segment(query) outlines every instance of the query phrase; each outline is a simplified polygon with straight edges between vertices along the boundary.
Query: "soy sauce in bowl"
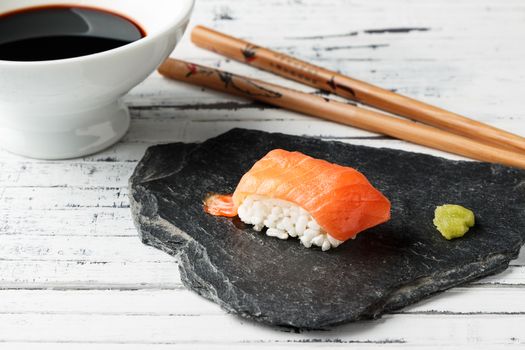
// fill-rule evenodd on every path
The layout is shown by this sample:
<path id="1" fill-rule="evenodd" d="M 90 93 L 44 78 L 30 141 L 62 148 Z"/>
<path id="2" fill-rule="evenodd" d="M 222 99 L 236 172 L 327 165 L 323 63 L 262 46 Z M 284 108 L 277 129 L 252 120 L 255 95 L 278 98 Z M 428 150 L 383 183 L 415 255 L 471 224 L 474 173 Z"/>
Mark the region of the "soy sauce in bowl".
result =
<path id="1" fill-rule="evenodd" d="M 0 15 L 0 60 L 13 61 L 44 61 L 70 58 L 94 54 L 123 46 L 143 38 L 146 34 L 138 24 L 129 19 L 117 14 L 104 10 L 94 8 L 56 5 L 50 6 L 34 7 L 11 12 Z"/>

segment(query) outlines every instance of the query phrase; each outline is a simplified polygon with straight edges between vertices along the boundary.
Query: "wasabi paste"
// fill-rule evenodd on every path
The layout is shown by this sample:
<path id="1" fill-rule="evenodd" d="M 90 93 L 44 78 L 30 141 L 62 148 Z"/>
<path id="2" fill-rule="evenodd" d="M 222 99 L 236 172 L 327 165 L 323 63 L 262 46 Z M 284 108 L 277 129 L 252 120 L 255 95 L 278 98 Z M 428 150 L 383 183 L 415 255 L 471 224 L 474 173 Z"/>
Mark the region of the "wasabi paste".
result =
<path id="1" fill-rule="evenodd" d="M 433 222 L 437 229 L 442 235 L 442 236 L 448 240 L 461 237 L 475 224 L 475 220 L 474 213 L 470 210 L 459 205 L 447 204 L 436 207 L 435 216 Z"/>

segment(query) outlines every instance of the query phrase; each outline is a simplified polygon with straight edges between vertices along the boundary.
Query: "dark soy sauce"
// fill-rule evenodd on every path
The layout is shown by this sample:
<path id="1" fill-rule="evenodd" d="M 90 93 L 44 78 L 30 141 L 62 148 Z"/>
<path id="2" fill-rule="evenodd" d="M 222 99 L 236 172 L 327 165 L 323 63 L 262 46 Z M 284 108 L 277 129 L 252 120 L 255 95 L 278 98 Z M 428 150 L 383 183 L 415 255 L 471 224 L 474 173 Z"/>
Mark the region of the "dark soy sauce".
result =
<path id="1" fill-rule="evenodd" d="M 83 56 L 110 50 L 131 43 L 144 37 L 145 33 L 139 25 L 124 17 L 104 10 L 92 8 L 71 6 L 44 6 L 24 9 L 11 12 L 0 15 L 0 60 L 17 61 L 42 61 L 62 59 Z"/>

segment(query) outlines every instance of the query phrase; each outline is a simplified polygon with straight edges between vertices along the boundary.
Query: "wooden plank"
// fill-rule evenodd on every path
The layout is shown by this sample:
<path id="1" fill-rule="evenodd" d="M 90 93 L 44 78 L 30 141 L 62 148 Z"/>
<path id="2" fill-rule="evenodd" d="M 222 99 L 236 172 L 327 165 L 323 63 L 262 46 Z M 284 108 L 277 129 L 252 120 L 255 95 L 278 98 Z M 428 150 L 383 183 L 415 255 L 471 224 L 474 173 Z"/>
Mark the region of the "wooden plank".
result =
<path id="1" fill-rule="evenodd" d="M 112 290 L 0 290 L 0 314 L 35 314 L 39 313 L 46 314 L 91 314 L 114 315 L 162 315 L 166 316 L 175 315 L 185 316 L 212 315 L 221 315 L 225 313 L 218 305 L 211 302 L 186 289 L 175 289 L 169 290 L 141 289 L 128 291 Z"/>
<path id="2" fill-rule="evenodd" d="M 4 187 L 0 193 L 0 210 L 10 210 L 14 211 L 23 210 L 46 210 L 50 212 L 58 210 L 77 210 L 87 208 L 129 208 L 129 201 L 126 187 L 88 187 Z"/>
<path id="3" fill-rule="evenodd" d="M 277 343 L 281 344 L 310 342 L 321 343 L 342 343 L 409 344 L 416 345 L 427 344 L 453 346 L 463 346 L 476 343 L 495 344 L 523 343 L 522 336 L 522 326 L 525 321 L 525 315 L 449 315 L 445 318 L 440 315 L 387 315 L 382 320 L 355 323 L 343 326 L 331 331 L 318 331 L 297 333 L 291 332 L 281 332 L 229 315 L 175 316 L 149 316 L 137 315 L 124 317 L 117 315 L 83 315 L 11 314 L 1 314 L 0 322 L 3 326 L 0 338 L 3 342 L 27 341 L 32 342 L 75 342 L 165 344 L 191 343 L 204 345 L 209 343 L 216 344 L 245 343 Z"/>
<path id="4" fill-rule="evenodd" d="M 35 210 L 27 209 L 14 211 L 7 209 L 0 210 L 0 235 L 29 235 L 27 243 L 31 244 L 32 236 L 50 236 L 56 239 L 56 236 L 82 236 L 137 237 L 137 231 L 133 223 L 130 208 L 84 208 L 81 210 L 53 210 L 50 215 L 50 210 Z M 9 239 L 4 237 L 2 238 L 4 242 Z"/>
<path id="5" fill-rule="evenodd" d="M 12 187 L 67 187 L 65 186 L 98 187 L 108 188 L 115 187 L 123 187 L 127 186 L 128 180 L 135 166 L 135 163 L 129 162 L 81 162 L 77 161 L 59 162 L 49 162 L 25 161 L 21 160 L 12 166 L 0 162 L 0 166 L 3 170 L 0 174 L 0 186 L 5 188 Z"/>
<path id="6" fill-rule="evenodd" d="M 63 261 L 83 263 L 95 263 L 104 264 L 112 262 L 129 263 L 174 262 L 173 257 L 165 253 L 142 244 L 137 236 L 64 236 L 34 235 L 30 236 L 22 235 L 15 235 L 11 236 L 5 236 L 0 247 L 1 260 L 16 261 Z"/>
<path id="7" fill-rule="evenodd" d="M 20 260 L 14 261 L 2 260 L 0 264 L 0 289 L 125 289 L 181 288 L 180 277 L 177 264 L 173 262 L 128 262 L 124 261 L 112 262 L 84 261 L 60 261 Z M 151 249 L 151 254 L 161 254 Z"/>
<path id="8" fill-rule="evenodd" d="M 147 147 L 155 143 L 139 142 L 118 142 L 118 143 L 98 153 L 81 158 L 75 161 L 90 162 L 137 162 L 143 155 Z M 15 155 L 5 150 L 0 149 L 0 161 L 4 162 L 15 170 L 17 166 L 21 165 L 20 163 L 34 162 L 35 163 L 40 161 L 38 160 L 34 160 Z M 71 161 L 62 161 L 63 165 Z"/>

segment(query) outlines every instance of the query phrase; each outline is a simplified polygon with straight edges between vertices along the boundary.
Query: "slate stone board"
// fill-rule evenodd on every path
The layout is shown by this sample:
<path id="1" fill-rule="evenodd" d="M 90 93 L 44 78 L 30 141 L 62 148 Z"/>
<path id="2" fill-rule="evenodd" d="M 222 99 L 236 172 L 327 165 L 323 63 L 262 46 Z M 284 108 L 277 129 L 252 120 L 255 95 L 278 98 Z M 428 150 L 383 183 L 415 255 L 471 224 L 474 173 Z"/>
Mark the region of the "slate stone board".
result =
<path id="1" fill-rule="evenodd" d="M 130 196 L 134 219 L 143 242 L 179 257 L 179 266 L 183 282 L 189 289 L 217 303 L 227 311 L 268 324 L 303 329 L 319 329 L 357 320 L 375 318 L 386 312 L 398 309 L 442 290 L 504 270 L 517 255 L 525 239 L 525 172 L 516 169 L 484 163 L 451 161 L 431 156 L 388 149 L 379 149 L 302 137 L 240 129 L 235 129 L 201 144 L 172 144 L 149 147 L 130 180 Z M 274 148 L 300 151 L 311 156 L 355 168 L 364 173 L 373 185 L 382 191 L 392 202 L 392 219 L 327 252 L 303 247 L 296 239 L 281 240 L 256 232 L 236 219 L 213 217 L 203 212 L 202 201 L 208 193 L 232 193 L 241 176 L 260 158 Z M 463 238 L 447 242 L 433 227 L 432 220 L 435 206 L 446 203 L 457 203 L 473 209 L 478 224 Z"/>

